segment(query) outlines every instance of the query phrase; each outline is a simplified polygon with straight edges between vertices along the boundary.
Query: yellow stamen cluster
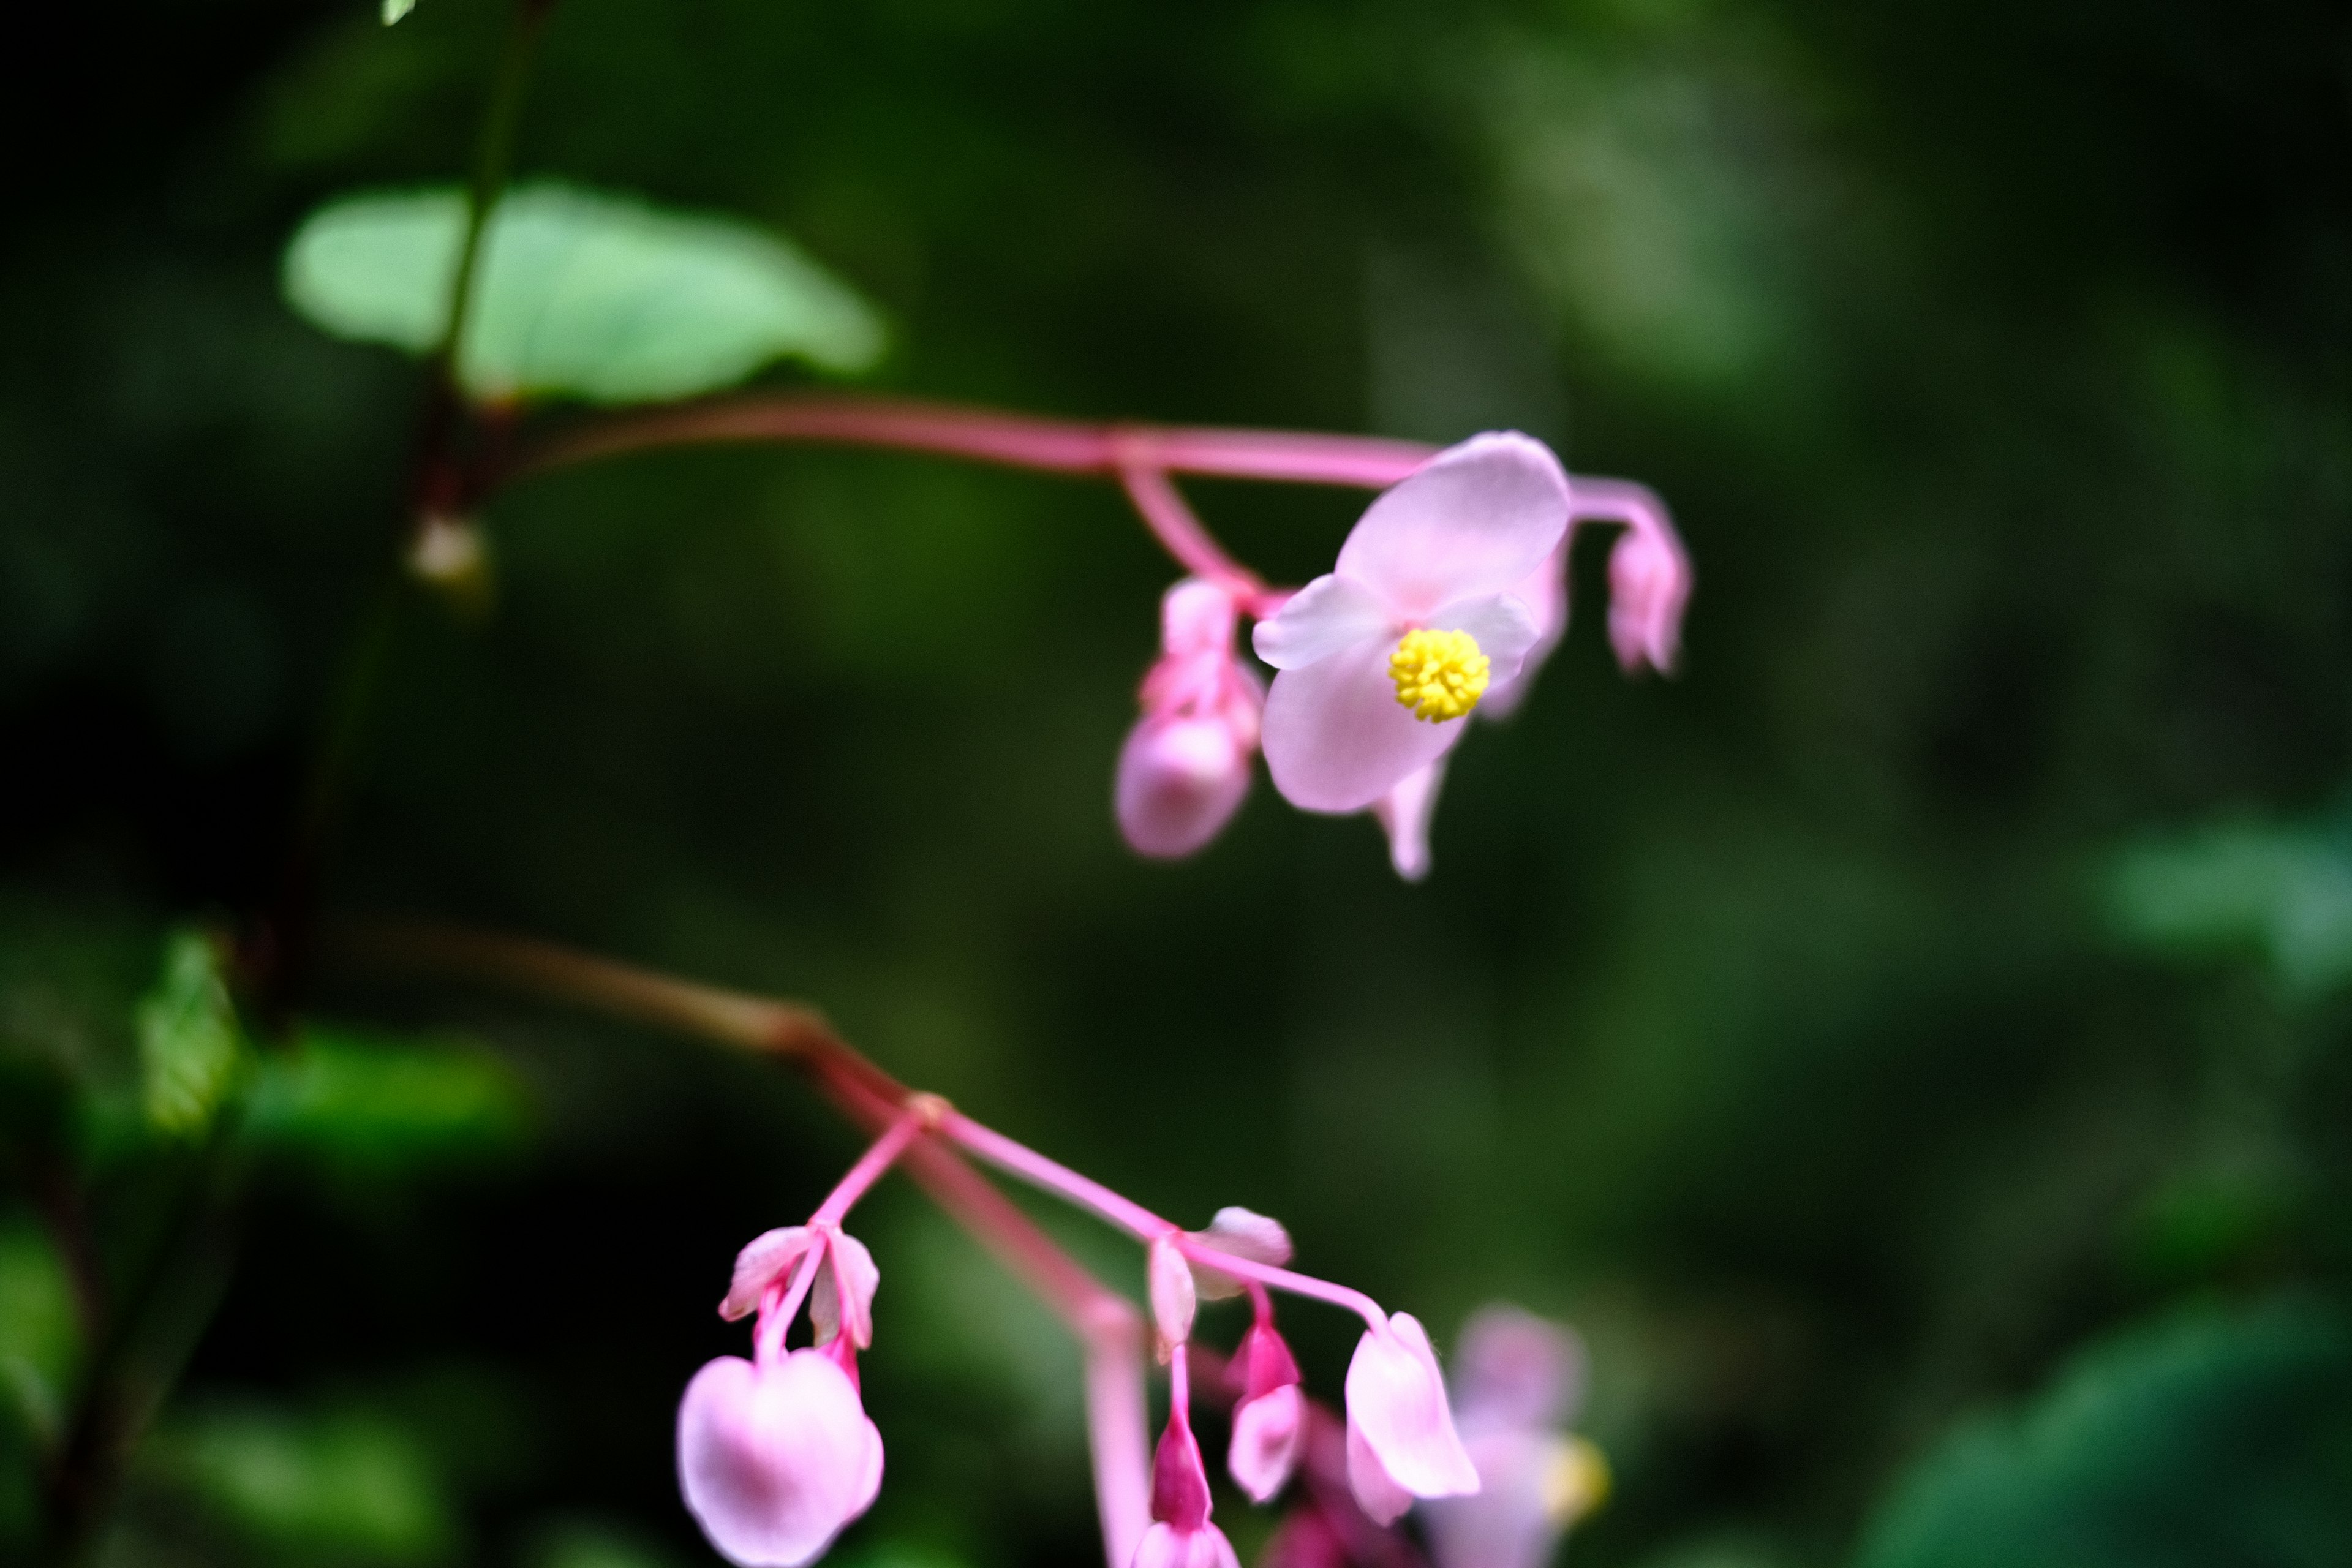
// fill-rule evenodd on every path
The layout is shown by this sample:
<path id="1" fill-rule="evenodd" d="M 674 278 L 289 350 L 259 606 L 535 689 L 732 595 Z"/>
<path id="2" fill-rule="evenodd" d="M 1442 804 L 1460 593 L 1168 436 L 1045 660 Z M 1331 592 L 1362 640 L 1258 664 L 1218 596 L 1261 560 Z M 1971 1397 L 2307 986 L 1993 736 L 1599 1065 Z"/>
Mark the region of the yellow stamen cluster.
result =
<path id="1" fill-rule="evenodd" d="M 1389 668 L 1399 702 L 1423 721 L 1443 722 L 1462 717 L 1472 710 L 1489 684 L 1490 663 L 1472 634 L 1456 630 L 1417 629 L 1405 634 L 1390 658 Z"/>
<path id="2" fill-rule="evenodd" d="M 1599 1510 L 1611 1491 L 1612 1477 L 1607 1460 L 1597 1447 L 1579 1436 L 1557 1442 L 1545 1465 L 1540 1480 L 1540 1500 L 1549 1521 L 1563 1530 Z"/>

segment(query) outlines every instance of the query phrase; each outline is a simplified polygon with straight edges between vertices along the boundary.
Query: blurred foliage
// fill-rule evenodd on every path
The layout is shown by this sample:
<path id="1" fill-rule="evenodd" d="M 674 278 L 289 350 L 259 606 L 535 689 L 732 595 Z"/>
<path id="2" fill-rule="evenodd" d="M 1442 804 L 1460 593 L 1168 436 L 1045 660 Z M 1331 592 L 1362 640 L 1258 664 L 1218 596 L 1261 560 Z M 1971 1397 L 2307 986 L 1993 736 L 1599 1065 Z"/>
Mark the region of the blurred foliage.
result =
<path id="1" fill-rule="evenodd" d="M 1451 1330 L 1493 1294 L 1577 1320 L 1595 1352 L 1591 1422 L 1621 1486 L 1569 1550 L 1589 1564 L 1781 1566 L 1913 1551 L 2123 1549 L 2122 1512 L 2199 1506 L 2179 1540 L 2284 1568 L 2343 1541 L 2328 1480 L 2352 1231 L 2352 1090 L 2337 816 L 2352 771 L 2352 235 L 2341 9 L 2299 0 L 1876 6 L 1686 0 L 1218 0 L 1169 15 L 1076 3 L 559 0 L 520 130 L 521 174 L 782 235 L 892 325 L 881 385 L 1068 414 L 1371 430 L 1440 440 L 1511 424 L 1670 499 L 1700 572 L 1680 679 L 1625 683 L 1596 635 L 1600 556 L 1578 556 L 1578 623 L 1517 718 L 1474 735 L 1451 769 L 1428 885 L 1397 887 L 1369 823 L 1302 817 L 1261 791 L 1219 846 L 1175 868 L 1130 860 L 1109 826 L 1109 773 L 1171 573 L 1109 489 L 880 454 L 734 450 L 646 456 L 528 482 L 488 509 L 501 602 L 478 624 L 403 599 L 319 888 L 324 908 L 470 918 L 818 1003 L 890 1068 L 1181 1219 L 1239 1201 L 1286 1220 L 1306 1263 Z M 857 1147 L 794 1083 L 753 1064 L 457 987 L 396 985 L 329 964 L 283 1015 L 172 932 L 243 929 L 277 898 L 312 756 L 403 548 L 421 376 L 395 356 L 320 333 L 280 298 L 288 238 L 355 193 L 443 189 L 466 175 L 504 7 L 436 0 L 387 29 L 357 0 L 52 8 L 53 43 L 8 54 L 0 123 L 21 153 L 0 268 L 0 1555 L 31 1540 L 36 1485 L 93 1388 L 165 1363 L 179 1382 L 123 1491 L 110 1563 L 709 1562 L 673 1494 L 669 1422 L 694 1365 L 742 1342 L 710 1313 L 742 1241 L 806 1213 Z M 859 1211 L 885 1275 L 866 1384 L 890 1477 L 843 1563 L 1081 1563 L 1094 1555 L 1069 1347 L 1046 1317 L 895 1184 Z M 1202 483 L 1192 498 L 1237 552 L 1281 581 L 1321 571 L 1360 497 Z M 150 1293 L 192 1191 L 216 1194 L 217 1292 Z M 87 1333 L 155 1300 L 158 1326 L 210 1321 L 184 1364 Z M 1337 1389 L 1347 1324 L 1288 1311 L 1311 1384 Z M 203 1123 L 204 1141 L 150 1126 L 148 1088 Z M 1139 1283 L 1130 1248 L 1087 1240 L 1110 1279 Z"/>
<path id="2" fill-rule="evenodd" d="M 676 397 L 721 387 L 786 354 L 836 372 L 868 369 L 882 353 L 882 326 L 866 303 L 784 242 L 741 223 L 660 213 L 644 205 L 559 184 L 537 183 L 509 192 L 484 229 L 478 280 L 459 362 L 467 388 L 481 397 L 569 394 L 604 403 Z M 307 318 L 336 334 L 422 353 L 439 347 L 447 331 L 448 299 L 467 220 L 465 192 L 450 189 L 342 198 L 306 219 L 289 245 L 282 274 L 288 300 Z"/>
<path id="3" fill-rule="evenodd" d="M 2352 1532 L 2352 1332 L 2342 1315 L 2297 1302 L 2232 1317 L 2203 1311 L 2186 1321 L 2142 1328 L 2084 1352 L 2020 1421 L 1984 1423 L 1960 1430 L 1900 1486 L 1858 1558 L 1864 1568 L 1956 1568 L 1982 1563 L 2015 1568 L 2268 1563 L 2321 1565 L 2339 1562 Z"/>

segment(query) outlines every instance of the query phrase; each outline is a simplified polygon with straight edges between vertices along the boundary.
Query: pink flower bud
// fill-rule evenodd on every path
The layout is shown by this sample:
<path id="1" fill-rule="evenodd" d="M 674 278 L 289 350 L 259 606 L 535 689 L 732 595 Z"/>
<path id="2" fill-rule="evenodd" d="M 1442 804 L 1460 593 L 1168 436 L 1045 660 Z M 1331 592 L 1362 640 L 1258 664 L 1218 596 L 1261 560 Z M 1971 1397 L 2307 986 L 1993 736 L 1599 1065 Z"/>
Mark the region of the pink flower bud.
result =
<path id="1" fill-rule="evenodd" d="M 1175 1346 L 1190 1339 L 1196 1309 L 1196 1295 L 1192 1270 L 1173 1242 L 1164 1237 L 1150 1244 L 1148 1261 L 1149 1292 L 1156 1326 L 1164 1345 Z"/>
<path id="2" fill-rule="evenodd" d="M 1163 601 L 1162 655 L 1147 677 L 1140 695 L 1145 713 L 1121 748 L 1114 805 L 1123 835 L 1138 854 L 1171 859 L 1191 854 L 1211 840 L 1238 807 L 1250 785 L 1263 695 L 1258 681 L 1233 656 L 1238 609 L 1227 590 L 1189 578 L 1171 588 Z"/>
<path id="3" fill-rule="evenodd" d="M 1211 1496 L 1198 1446 L 1180 1410 L 1173 1413 L 1155 1452 L 1151 1504 L 1153 1522 L 1140 1541 L 1131 1568 L 1239 1568 L 1234 1552 L 1221 1530 L 1210 1521 Z"/>
<path id="4" fill-rule="evenodd" d="M 1646 528 L 1633 528 L 1622 535 L 1612 551 L 1610 564 L 1611 602 L 1610 636 L 1621 666 L 1631 671 L 1644 664 L 1662 673 L 1673 668 L 1678 649 L 1681 616 L 1692 584 L 1688 560 L 1670 538 Z"/>
<path id="5" fill-rule="evenodd" d="M 1426 1332 L 1410 1313 L 1397 1312 L 1384 1328 L 1369 1331 L 1360 1340 L 1346 1378 L 1348 1468 L 1350 1486 L 1361 1509 L 1383 1524 L 1402 1515 L 1415 1499 L 1470 1495 L 1479 1490 L 1479 1476 L 1454 1426 L 1441 1375 Z"/>
<path id="6" fill-rule="evenodd" d="M 1220 1251 L 1243 1259 L 1273 1266 L 1287 1264 L 1294 1250 L 1286 1230 L 1278 1221 L 1236 1205 L 1219 1209 L 1206 1231 L 1193 1233 L 1198 1240 Z M 1198 1295 L 1203 1300 L 1221 1300 L 1241 1295 L 1244 1288 L 1240 1279 L 1211 1266 L 1195 1264 L 1193 1270 Z"/>
<path id="7" fill-rule="evenodd" d="M 847 1374 L 831 1352 L 803 1349 L 763 1367 L 732 1356 L 707 1363 L 690 1383 L 680 1405 L 677 1435 L 679 1478 L 686 1502 L 713 1546 L 740 1568 L 797 1568 L 818 1558 L 845 1526 L 865 1511 L 878 1492 L 883 1467 L 883 1445 Z"/>

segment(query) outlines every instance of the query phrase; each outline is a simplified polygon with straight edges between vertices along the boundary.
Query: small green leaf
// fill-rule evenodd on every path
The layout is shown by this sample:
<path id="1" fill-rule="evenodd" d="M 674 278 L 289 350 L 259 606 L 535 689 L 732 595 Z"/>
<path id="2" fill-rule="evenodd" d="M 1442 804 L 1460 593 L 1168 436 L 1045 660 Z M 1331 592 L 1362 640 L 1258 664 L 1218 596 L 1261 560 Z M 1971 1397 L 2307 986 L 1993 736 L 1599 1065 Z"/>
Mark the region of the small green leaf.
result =
<path id="1" fill-rule="evenodd" d="M 169 939 L 162 976 L 138 1006 L 137 1019 L 144 1109 L 150 1126 L 168 1134 L 194 1136 L 204 1132 L 236 1086 L 245 1057 L 244 1044 L 213 942 L 199 931 L 183 931 Z"/>
<path id="2" fill-rule="evenodd" d="M 622 197 L 550 182 L 511 189 L 486 227 L 459 370 L 466 389 L 481 398 L 568 395 L 606 404 L 680 397 L 724 387 L 780 357 L 795 356 L 823 370 L 854 374 L 878 360 L 885 337 L 878 317 L 862 300 L 782 239 L 735 219 L 669 213 Z M 446 188 L 343 197 L 310 216 L 290 241 L 283 264 L 283 290 L 296 311 L 332 334 L 424 353 L 439 345 L 467 218 L 466 195 Z"/>
<path id="3" fill-rule="evenodd" d="M 381 11 L 383 24 L 386 26 L 394 26 L 415 9 L 417 0 L 383 0 Z"/>
<path id="4" fill-rule="evenodd" d="M 379 1164 L 423 1162 L 477 1154 L 511 1145 L 528 1124 L 528 1109 L 521 1085 L 499 1059 L 479 1048 L 447 1043 L 421 1046 L 308 1026 L 292 1052 L 266 1060 L 247 1105 L 246 1134 L 258 1143 L 332 1160 Z"/>

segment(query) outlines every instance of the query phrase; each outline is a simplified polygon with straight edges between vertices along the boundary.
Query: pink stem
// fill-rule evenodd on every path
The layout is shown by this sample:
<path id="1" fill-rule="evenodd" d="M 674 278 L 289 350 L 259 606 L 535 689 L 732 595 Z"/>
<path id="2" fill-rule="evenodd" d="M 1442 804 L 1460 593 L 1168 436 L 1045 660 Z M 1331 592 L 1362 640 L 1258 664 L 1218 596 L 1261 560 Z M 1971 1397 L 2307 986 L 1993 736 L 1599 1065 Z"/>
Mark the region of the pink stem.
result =
<path id="1" fill-rule="evenodd" d="M 1618 479 L 1579 475 L 1571 478 L 1571 514 L 1575 521 L 1617 522 L 1647 534 L 1666 545 L 1680 559 L 1687 556 L 1661 499 L 1647 485 Z"/>
<path id="2" fill-rule="evenodd" d="M 881 1176 L 937 1114 L 931 1103 L 911 1105 L 875 1142 L 844 1177 L 808 1222 L 811 1229 L 838 1226 L 849 1210 Z"/>
<path id="3" fill-rule="evenodd" d="M 1167 427 L 1064 421 L 920 401 L 814 393 L 745 396 L 608 416 L 556 437 L 522 457 L 509 477 L 630 451 L 686 444 L 747 441 L 810 441 L 925 451 L 1044 471 L 1108 476 L 1134 468 L 1233 478 L 1384 489 L 1412 473 L 1435 453 L 1428 445 L 1382 438 L 1206 427 Z"/>
<path id="4" fill-rule="evenodd" d="M 1263 580 L 1231 559 L 1211 536 L 1164 472 L 1156 468 L 1123 467 L 1118 476 L 1132 503 L 1163 547 L 1191 573 L 1228 589 L 1255 617 L 1272 613 L 1264 606 L 1272 598 Z"/>
<path id="5" fill-rule="evenodd" d="M 1204 1244 L 1190 1233 L 1178 1233 L 1173 1243 L 1186 1258 L 1235 1277 L 1357 1312 L 1376 1332 L 1387 1329 L 1387 1317 L 1376 1301 L 1359 1290 L 1225 1253 Z"/>
<path id="6" fill-rule="evenodd" d="M 754 1333 L 755 1363 L 763 1368 L 773 1364 L 782 1354 L 791 1322 L 814 1283 L 817 1271 L 828 1250 L 822 1243 L 811 1248 L 794 1272 L 789 1289 L 779 1297 L 778 1288 L 772 1284 L 763 1295 Z"/>
<path id="7" fill-rule="evenodd" d="M 1180 1341 L 1171 1347 L 1170 1353 L 1171 1426 L 1190 1428 L 1190 1392 L 1187 1345 Z"/>
<path id="8" fill-rule="evenodd" d="M 1145 1242 L 1181 1233 L 1181 1229 L 1104 1186 L 957 1112 L 950 1111 L 941 1120 L 939 1130 L 950 1140 L 988 1163 L 1099 1215 Z"/>

